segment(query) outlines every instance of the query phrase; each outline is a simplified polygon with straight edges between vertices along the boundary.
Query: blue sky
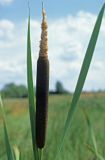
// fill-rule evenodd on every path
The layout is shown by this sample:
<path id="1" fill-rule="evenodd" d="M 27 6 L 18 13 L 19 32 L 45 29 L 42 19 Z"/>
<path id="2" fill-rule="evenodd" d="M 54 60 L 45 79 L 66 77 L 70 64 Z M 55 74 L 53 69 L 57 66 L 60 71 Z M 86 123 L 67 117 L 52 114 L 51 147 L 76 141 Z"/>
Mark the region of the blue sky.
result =
<path id="1" fill-rule="evenodd" d="M 96 15 L 99 11 L 99 10 L 104 2 L 104 0 L 90 0 L 86 1 L 82 0 L 67 0 L 65 3 L 65 0 L 52 0 L 54 1 L 49 0 L 45 0 L 44 2 L 45 6 L 48 16 L 48 17 L 53 18 L 63 17 L 66 16 L 71 13 L 74 14 L 81 10 L 83 10 L 87 12 L 96 13 Z M 14 0 L 10 5 L 8 1 L 8 4 L 6 5 L 5 6 L 6 2 L 3 4 L 5 5 L 0 5 L 0 18 L 9 18 L 11 20 L 18 21 L 25 20 L 23 19 L 27 18 L 28 13 L 27 8 L 27 0 Z M 40 0 L 30 0 L 31 14 L 32 17 L 35 18 L 40 18 L 41 4 L 42 1 Z M 5 2 L 7 0 L 4 0 Z"/>
<path id="2" fill-rule="evenodd" d="M 66 1 L 62 0 L 52 0 L 54 1 L 45 0 L 44 4 L 47 13 L 48 27 L 49 50 L 50 70 L 50 89 L 54 89 L 56 81 L 59 80 L 61 81 L 66 89 L 70 91 L 74 91 L 82 63 L 86 50 L 97 16 L 101 7 L 104 2 L 103 0 L 90 0 L 86 1 L 82 0 L 72 0 Z M 27 0 L 0 0 L 0 76 L 0 89 L 5 84 L 10 82 L 14 82 L 17 84 L 27 84 L 26 79 L 26 45 L 27 25 L 28 9 L 27 4 Z M 105 74 L 104 70 L 105 62 L 105 43 L 105 18 L 104 18 L 94 55 L 90 69 L 85 83 L 84 90 L 94 90 L 105 89 Z M 41 20 L 41 0 L 30 0 L 31 16 L 31 27 L 32 47 L 34 82 L 35 85 L 36 73 L 36 64 L 38 56 L 39 48 L 40 35 L 41 29 L 40 30 Z"/>

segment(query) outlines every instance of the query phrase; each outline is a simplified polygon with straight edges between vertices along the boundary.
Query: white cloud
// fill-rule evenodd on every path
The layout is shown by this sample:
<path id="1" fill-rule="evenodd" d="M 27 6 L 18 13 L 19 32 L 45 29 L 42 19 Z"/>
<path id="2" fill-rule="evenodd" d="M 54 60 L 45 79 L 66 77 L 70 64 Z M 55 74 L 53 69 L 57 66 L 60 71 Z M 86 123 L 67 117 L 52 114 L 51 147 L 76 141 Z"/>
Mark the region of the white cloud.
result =
<path id="1" fill-rule="evenodd" d="M 4 48 L 2 49 L 6 48 L 5 49 L 8 47 L 12 47 L 14 45 L 11 43 L 12 39 L 13 41 L 15 37 L 14 36 L 14 29 L 15 25 L 11 22 L 8 20 L 1 20 L 0 23 L 0 48 Z"/>
<path id="2" fill-rule="evenodd" d="M 50 88 L 54 88 L 54 85 L 58 79 L 63 83 L 66 89 L 73 91 L 75 87 L 80 70 L 81 66 L 88 44 L 96 19 L 96 15 L 95 15 L 81 11 L 74 15 L 70 15 L 66 17 L 59 19 L 53 20 L 49 20 L 49 28 L 48 32 L 49 38 L 49 48 L 50 70 Z M 20 24 L 16 24 L 10 21 L 6 20 L 1 20 L 0 23 L 0 76 L 0 84 L 2 85 L 8 82 L 14 81 L 17 83 L 26 83 L 26 43 L 27 25 L 27 21 L 23 22 Z M 98 89 L 105 89 L 105 84 L 104 86 L 105 78 L 104 68 L 105 64 L 105 53 L 104 55 L 105 47 L 104 43 L 105 41 L 105 19 L 104 19 L 97 45 L 89 72 L 84 88 L 85 90 Z M 36 64 L 38 55 L 39 48 L 40 34 L 40 22 L 38 21 L 31 20 L 31 26 L 32 44 L 33 58 L 34 80 L 35 83 L 36 68 Z"/>
<path id="3" fill-rule="evenodd" d="M 0 0 L 0 4 L 3 5 L 7 5 L 13 2 L 13 0 Z"/>

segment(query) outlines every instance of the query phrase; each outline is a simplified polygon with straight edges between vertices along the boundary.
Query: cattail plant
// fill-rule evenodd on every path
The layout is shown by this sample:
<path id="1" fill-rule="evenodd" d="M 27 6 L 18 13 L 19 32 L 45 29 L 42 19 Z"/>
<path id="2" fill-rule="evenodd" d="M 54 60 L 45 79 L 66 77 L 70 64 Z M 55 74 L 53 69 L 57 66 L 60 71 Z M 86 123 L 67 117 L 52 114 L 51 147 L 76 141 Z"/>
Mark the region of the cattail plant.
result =
<path id="1" fill-rule="evenodd" d="M 49 68 L 48 51 L 48 45 L 47 30 L 46 13 L 42 6 L 42 14 L 43 18 L 41 27 L 42 29 L 40 45 L 39 58 L 38 56 L 37 67 L 37 72 L 36 89 L 36 139 L 37 147 L 41 149 L 42 148 L 44 147 L 45 143 L 46 127 L 47 121 L 48 103 L 48 99 L 49 81 Z"/>
<path id="2" fill-rule="evenodd" d="M 33 83 L 32 64 L 31 51 L 31 47 L 30 26 L 30 14 L 29 17 L 28 24 L 27 45 L 27 79 L 28 89 L 29 109 L 30 119 L 32 138 L 33 150 L 34 156 L 34 160 L 42 160 L 41 153 L 42 150 L 39 150 L 44 147 L 45 143 L 46 127 L 47 120 L 48 104 L 48 100 L 49 78 L 49 67 L 48 54 L 48 50 L 47 41 L 48 43 L 47 34 L 47 28 L 46 15 L 44 10 L 42 10 L 43 19 L 42 22 L 42 32 L 41 37 L 40 48 L 39 57 L 37 63 L 37 70 L 36 91 L 36 114 L 35 111 L 35 99 Z M 89 43 L 82 66 L 80 72 L 80 73 L 72 100 L 69 108 L 67 117 L 64 128 L 62 133 L 61 140 L 58 145 L 57 151 L 54 155 L 53 159 L 58 160 L 59 155 L 62 148 L 64 144 L 65 136 L 66 138 L 67 133 L 71 126 L 73 117 L 75 112 L 77 108 L 77 104 L 83 88 L 86 78 L 91 62 L 96 44 L 100 29 L 105 8 L 105 4 L 103 4 L 102 8 L 97 18 L 91 37 Z M 17 147 L 12 148 L 12 146 L 10 142 L 7 127 L 6 118 L 1 97 L 0 98 L 0 109 L 2 116 L 4 128 L 4 134 L 6 150 L 8 160 L 18 160 L 23 159 L 20 157 L 20 153 Z M 86 118 L 90 132 L 90 136 L 92 140 L 93 144 L 93 154 L 94 152 L 96 158 L 100 160 L 105 160 L 100 154 L 97 148 L 97 146 L 94 133 L 90 122 L 88 117 L 86 117 Z M 26 125 L 28 124 L 23 124 Z"/>

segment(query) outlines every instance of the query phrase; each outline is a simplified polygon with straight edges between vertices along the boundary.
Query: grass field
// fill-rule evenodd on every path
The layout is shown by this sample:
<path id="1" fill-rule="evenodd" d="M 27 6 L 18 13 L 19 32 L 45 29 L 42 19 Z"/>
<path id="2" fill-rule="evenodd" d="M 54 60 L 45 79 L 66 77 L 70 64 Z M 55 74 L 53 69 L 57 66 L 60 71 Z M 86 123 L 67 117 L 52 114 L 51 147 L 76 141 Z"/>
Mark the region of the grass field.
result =
<path id="1" fill-rule="evenodd" d="M 67 135 L 65 141 L 64 146 L 61 153 L 60 160 L 92 160 L 94 159 L 94 155 L 86 148 L 86 144 L 91 142 L 88 132 L 88 128 L 86 122 L 83 112 L 83 110 L 86 110 L 88 114 L 91 118 L 93 124 L 96 137 L 100 153 L 105 157 L 105 94 L 99 93 L 101 94 L 94 94 L 90 93 L 92 94 L 84 94 L 82 95 L 78 104 L 78 108 L 75 114 L 74 118 L 72 122 L 72 126 Z M 21 151 L 21 156 L 23 160 L 33 160 L 32 146 L 31 142 L 31 138 L 30 125 L 28 109 L 28 103 L 27 99 L 7 99 L 9 100 L 4 100 L 4 104 L 6 112 L 8 128 L 11 142 L 13 145 L 17 144 Z M 72 96 L 68 95 L 62 95 L 60 96 L 50 96 L 49 101 L 49 116 L 48 123 L 47 136 L 46 145 L 43 154 L 43 159 L 46 160 L 54 160 L 54 158 L 56 151 L 57 145 L 60 139 L 62 131 L 67 114 L 67 112 L 69 108 Z M 0 159 L 3 160 L 7 160 L 6 156 L 4 143 L 3 124 L 2 126 L 1 114 L 0 117 Z"/>

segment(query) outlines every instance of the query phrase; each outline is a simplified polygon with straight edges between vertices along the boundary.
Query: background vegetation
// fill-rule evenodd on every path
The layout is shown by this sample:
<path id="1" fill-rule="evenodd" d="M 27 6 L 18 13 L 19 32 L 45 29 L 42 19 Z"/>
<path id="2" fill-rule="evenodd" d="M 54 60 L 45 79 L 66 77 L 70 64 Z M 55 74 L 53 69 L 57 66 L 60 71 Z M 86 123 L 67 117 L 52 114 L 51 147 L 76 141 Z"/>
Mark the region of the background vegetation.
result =
<path id="1" fill-rule="evenodd" d="M 83 110 L 87 111 L 92 120 L 93 125 L 97 142 L 100 153 L 105 157 L 105 142 L 104 144 L 105 136 L 105 126 L 104 122 L 105 116 L 105 93 L 96 94 L 90 93 L 86 94 L 82 94 L 82 95 L 78 104 L 78 109 L 75 115 L 73 120 L 73 124 L 70 130 L 66 139 L 65 138 L 65 143 L 59 158 L 62 160 L 66 159 L 67 160 L 71 159 L 80 160 L 93 160 L 94 156 L 91 152 L 87 149 L 86 144 L 92 144 L 88 132 L 88 128 L 83 112 Z M 29 118 L 28 107 L 28 100 L 26 99 L 8 99 L 4 101 L 4 102 L 7 118 L 7 123 L 9 131 L 10 139 L 13 145 L 17 144 L 21 151 L 21 155 L 23 160 L 33 160 L 32 146 L 31 139 L 31 134 Z M 44 152 L 43 153 L 43 159 L 46 160 L 46 159 L 53 160 L 56 150 L 57 145 L 61 136 L 61 132 L 62 132 L 65 121 L 70 104 L 72 96 L 68 95 L 58 95 L 53 96 L 50 96 L 49 103 L 49 116 L 48 125 L 47 136 L 47 140 Z M 2 160 L 6 160 L 6 152 L 4 142 L 4 135 L 2 121 L 0 117 L 0 156 Z"/>
<path id="2" fill-rule="evenodd" d="M 17 85 L 14 83 L 9 83 L 5 85 L 4 86 L 1 90 L 2 97 L 7 98 L 24 98 L 28 97 L 28 90 L 26 86 L 24 85 Z M 51 91 L 50 90 L 50 94 L 61 94 L 68 93 L 68 90 L 67 92 L 63 85 L 60 81 L 57 81 L 55 86 L 55 90 Z M 35 88 L 34 86 L 34 90 L 35 92 Z"/>

